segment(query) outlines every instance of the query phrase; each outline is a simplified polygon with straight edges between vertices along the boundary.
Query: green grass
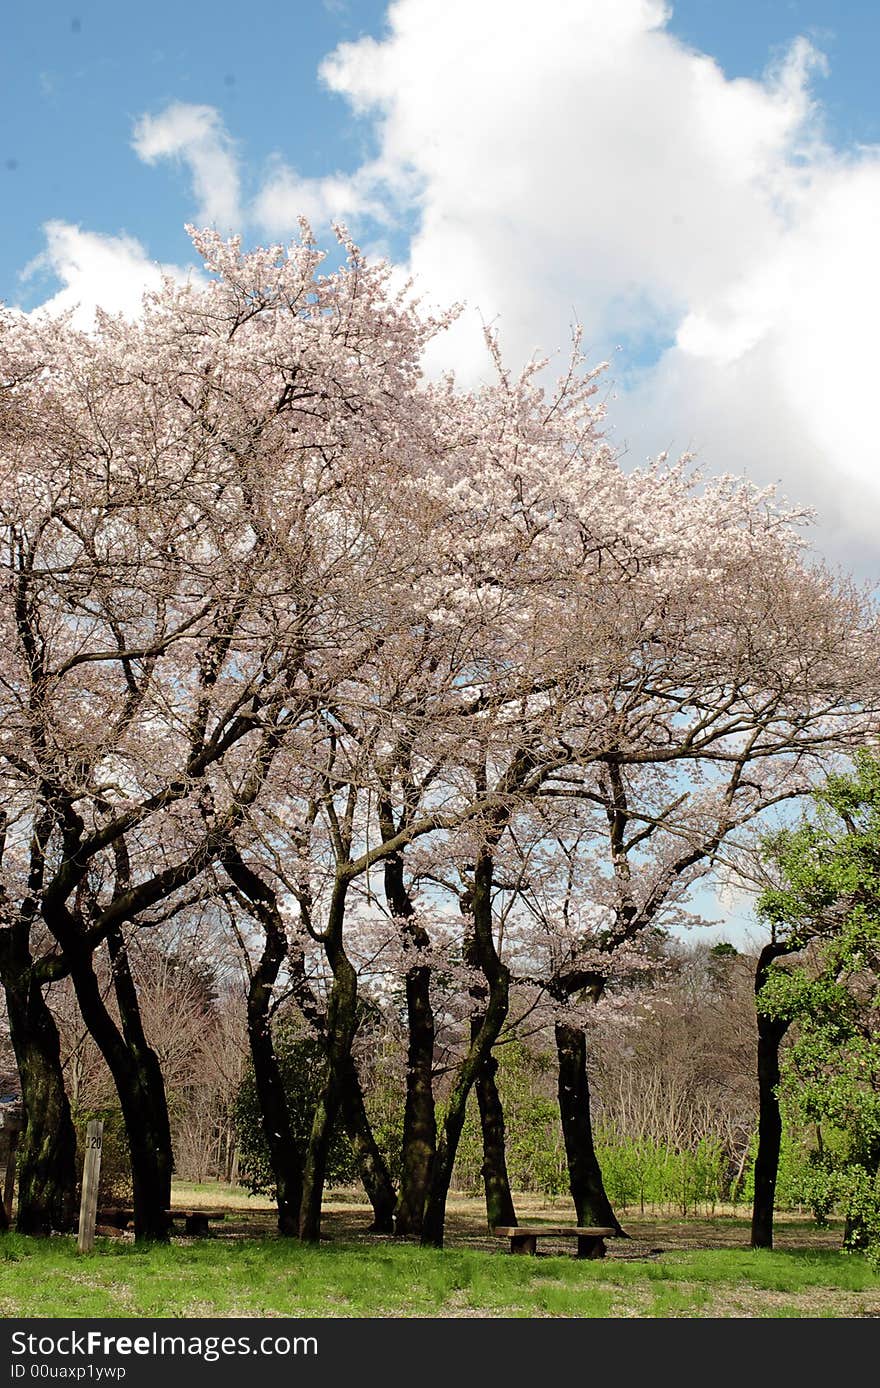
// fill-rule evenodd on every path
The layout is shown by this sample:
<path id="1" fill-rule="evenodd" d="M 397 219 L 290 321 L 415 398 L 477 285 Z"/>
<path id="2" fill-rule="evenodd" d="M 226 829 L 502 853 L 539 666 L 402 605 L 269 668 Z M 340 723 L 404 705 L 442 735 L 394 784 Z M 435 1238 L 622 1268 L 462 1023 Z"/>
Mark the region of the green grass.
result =
<path id="1" fill-rule="evenodd" d="M 5 1317 L 190 1316 L 585 1316 L 846 1316 L 880 1311 L 880 1278 L 863 1259 L 830 1251 L 758 1252 L 729 1248 L 668 1253 L 652 1259 L 580 1262 L 571 1257 L 516 1258 L 504 1252 L 483 1252 L 465 1249 L 425 1250 L 409 1244 L 327 1244 L 317 1248 L 273 1238 L 240 1240 L 210 1239 L 143 1248 L 113 1240 L 98 1240 L 94 1254 L 78 1255 L 73 1238 L 37 1240 L 11 1234 L 0 1236 L 0 1311 Z"/>

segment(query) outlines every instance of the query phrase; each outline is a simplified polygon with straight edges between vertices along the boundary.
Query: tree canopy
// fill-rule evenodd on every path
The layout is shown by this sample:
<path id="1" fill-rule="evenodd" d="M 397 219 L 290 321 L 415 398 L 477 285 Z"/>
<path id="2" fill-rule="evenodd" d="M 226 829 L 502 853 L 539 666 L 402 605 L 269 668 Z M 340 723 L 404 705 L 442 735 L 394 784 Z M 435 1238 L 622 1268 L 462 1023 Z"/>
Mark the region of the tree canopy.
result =
<path id="1" fill-rule="evenodd" d="M 248 1032 L 283 1231 L 317 1239 L 328 1144 L 339 1111 L 387 1216 L 388 1181 L 364 1114 L 354 1054 L 360 993 L 404 979 L 410 1044 L 403 1167 L 414 1231 L 441 1242 L 447 1189 L 470 1089 L 492 1110 L 492 1049 L 510 1014 L 512 990 L 537 990 L 568 1030 L 569 1061 L 583 1071 L 582 1030 L 591 1006 L 611 999 L 651 932 L 682 909 L 687 889 L 730 835 L 775 804 L 805 792 L 833 753 L 857 745 L 875 729 L 880 698 L 877 616 L 866 596 L 804 555 L 800 514 L 741 477 L 702 477 L 687 458 L 625 470 L 606 438 L 596 376 L 575 349 L 555 387 L 542 360 L 512 377 L 490 333 L 491 384 L 472 390 L 422 375 L 423 347 L 450 319 L 426 317 L 386 264 L 371 264 L 341 231 L 344 264 L 328 273 L 307 228 L 297 244 L 250 251 L 211 232 L 193 232 L 206 277 L 149 294 L 137 322 L 103 315 L 90 335 L 61 320 L 0 312 L 0 522 L 5 600 L 0 608 L 0 763 L 4 984 L 33 980 L 29 1007 L 49 980 L 69 974 L 85 1021 L 113 1072 L 130 1135 L 138 1236 L 162 1236 L 172 1160 L 161 1068 L 142 1026 L 126 940 L 175 918 L 217 921 L 217 949 L 238 949 L 246 959 Z M 307 1139 L 292 1131 L 272 1039 L 272 1017 L 289 992 L 328 1058 Z M 456 970 L 462 1044 L 439 1132 L 433 1094 L 438 986 Z M 57 1065 L 46 1017 L 42 1075 Z M 105 951 L 112 967 L 112 1006 L 98 974 Z"/>

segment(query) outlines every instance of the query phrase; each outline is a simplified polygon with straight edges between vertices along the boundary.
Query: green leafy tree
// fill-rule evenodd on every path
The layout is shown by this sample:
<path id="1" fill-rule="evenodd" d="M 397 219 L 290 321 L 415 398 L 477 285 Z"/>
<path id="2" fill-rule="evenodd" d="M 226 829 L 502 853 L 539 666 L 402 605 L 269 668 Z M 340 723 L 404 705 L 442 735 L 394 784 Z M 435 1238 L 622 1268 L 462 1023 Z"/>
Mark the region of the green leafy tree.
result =
<path id="1" fill-rule="evenodd" d="M 327 1058 L 319 1041 L 304 1036 L 292 1025 L 279 1025 L 273 1039 L 274 1048 L 287 1100 L 291 1131 L 295 1140 L 305 1146 L 310 1133 L 316 1105 L 326 1078 Z M 240 1153 L 240 1169 L 242 1182 L 254 1193 L 275 1194 L 275 1183 L 269 1151 L 265 1140 L 253 1066 L 248 1065 L 237 1093 L 235 1105 L 235 1124 Z M 357 1165 L 340 1116 L 334 1124 L 330 1145 L 327 1170 L 328 1184 L 343 1185 L 357 1182 L 358 1176 Z"/>
<path id="2" fill-rule="evenodd" d="M 866 753 L 859 756 L 853 774 L 831 776 L 817 797 L 815 815 L 798 829 L 778 834 L 772 845 L 772 857 L 780 871 L 780 884 L 764 892 L 759 908 L 766 918 L 789 929 L 789 938 L 806 947 L 797 964 L 770 969 L 759 995 L 759 1007 L 770 1017 L 795 1025 L 793 1043 L 782 1066 L 780 1092 L 792 1117 L 817 1132 L 817 1145 L 811 1155 L 809 1199 L 820 1219 L 835 1207 L 846 1215 L 845 1247 L 864 1250 L 880 1262 L 880 760 Z"/>

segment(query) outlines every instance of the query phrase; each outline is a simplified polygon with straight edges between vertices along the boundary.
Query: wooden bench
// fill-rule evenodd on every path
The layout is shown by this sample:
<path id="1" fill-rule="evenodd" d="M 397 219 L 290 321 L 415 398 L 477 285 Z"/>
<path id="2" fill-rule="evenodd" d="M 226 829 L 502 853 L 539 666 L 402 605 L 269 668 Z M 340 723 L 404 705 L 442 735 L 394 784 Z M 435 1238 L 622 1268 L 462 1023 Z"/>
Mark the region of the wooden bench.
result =
<path id="1" fill-rule="evenodd" d="M 184 1229 L 187 1234 L 206 1236 L 209 1232 L 209 1221 L 226 1219 L 226 1210 L 185 1208 L 183 1209 L 169 1209 L 166 1213 L 171 1224 L 176 1220 L 184 1220 Z M 111 1208 L 98 1211 L 97 1224 L 118 1229 L 125 1229 L 133 1223 L 134 1213 L 132 1208 Z"/>
<path id="2" fill-rule="evenodd" d="M 170 1221 L 183 1218 L 185 1222 L 184 1226 L 186 1234 L 201 1235 L 206 1236 L 209 1232 L 209 1221 L 222 1220 L 226 1217 L 226 1211 L 196 1209 L 182 1210 L 175 1209 L 168 1212 Z"/>
<path id="3" fill-rule="evenodd" d="M 573 1237 L 577 1239 L 577 1257 L 590 1259 L 603 1258 L 606 1252 L 605 1238 L 615 1236 L 617 1231 L 610 1227 L 595 1227 L 542 1225 L 538 1226 L 499 1226 L 494 1229 L 494 1234 L 499 1237 L 507 1237 L 510 1241 L 510 1252 L 516 1254 L 535 1255 L 538 1238 L 566 1238 Z"/>

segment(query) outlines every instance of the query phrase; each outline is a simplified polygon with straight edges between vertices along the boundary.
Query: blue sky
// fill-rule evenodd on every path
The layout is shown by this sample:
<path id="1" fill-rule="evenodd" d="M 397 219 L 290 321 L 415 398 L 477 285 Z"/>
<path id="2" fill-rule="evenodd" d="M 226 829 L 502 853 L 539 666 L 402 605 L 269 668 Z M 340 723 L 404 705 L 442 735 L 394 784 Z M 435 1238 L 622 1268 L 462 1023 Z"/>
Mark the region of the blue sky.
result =
<path id="1" fill-rule="evenodd" d="M 682 0 L 674 5 L 670 28 L 687 42 L 717 58 L 730 76 L 759 77 L 773 53 L 785 49 L 797 34 L 808 35 L 829 58 L 829 70 L 819 89 L 835 139 L 842 144 L 880 141 L 880 105 L 877 82 L 877 64 L 880 51 L 880 8 L 870 0 L 744 0 L 741 4 L 716 0 Z"/>
<path id="2" fill-rule="evenodd" d="M 7 7 L 0 69 L 0 299 L 26 309 L 74 307 L 86 323 L 95 304 L 132 313 L 159 265 L 182 277 L 194 261 L 183 223 L 212 222 L 254 244 L 293 236 L 303 212 L 326 243 L 331 219 L 342 217 L 365 247 L 400 262 L 430 300 L 469 306 L 428 369 L 451 365 L 468 381 L 485 369 L 480 323 L 494 321 L 512 363 L 564 346 L 576 317 L 591 360 L 609 359 L 609 430 L 628 460 L 693 449 L 707 472 L 743 472 L 815 510 L 816 553 L 876 584 L 880 457 L 874 408 L 880 292 L 880 102 L 877 86 L 880 13 L 876 0 L 541 0 L 394 0 L 317 0 L 265 9 L 197 0 L 141 6 L 50 1 Z"/>
<path id="3" fill-rule="evenodd" d="M 188 253 L 181 225 L 194 214 L 184 177 L 141 164 L 129 146 L 137 117 L 176 101 L 211 105 L 219 109 L 252 177 L 279 151 L 306 176 L 355 168 L 372 148 L 371 131 L 318 77 L 319 62 L 341 42 L 365 35 L 382 36 L 387 7 L 376 0 L 316 0 L 278 7 L 267 23 L 246 5 L 156 2 L 149 7 L 51 0 L 39 6 L 9 6 L 5 18 L 0 78 L 0 299 L 37 303 L 46 280 L 23 288 L 18 275 L 43 247 L 42 224 L 56 218 L 109 234 L 125 231 L 138 237 L 155 259 L 174 260 Z M 816 83 L 833 138 L 842 147 L 880 141 L 880 105 L 876 77 L 880 40 L 880 7 L 871 0 L 679 0 L 673 7 L 668 30 L 717 60 L 730 77 L 760 77 L 768 62 L 801 33 L 812 38 L 828 57 L 830 69 Z"/>
<path id="4" fill-rule="evenodd" d="M 306 173 L 358 161 L 363 137 L 341 102 L 324 91 L 316 75 L 319 62 L 340 40 L 382 30 L 383 5 L 361 2 L 350 10 L 315 4 L 282 5 L 267 27 L 251 7 L 234 4 L 170 4 L 165 0 L 143 7 L 112 3 L 51 3 L 9 7 L 5 18 L 0 90 L 0 175 L 3 179 L 0 296 L 11 302 L 21 295 L 17 274 L 42 248 L 41 224 L 56 217 L 113 235 L 123 229 L 137 236 L 159 260 L 186 254 L 182 225 L 194 212 L 184 181 L 142 165 L 130 148 L 135 119 L 175 101 L 214 105 L 222 112 L 245 157 L 258 165 L 277 149 L 287 151 Z"/>

